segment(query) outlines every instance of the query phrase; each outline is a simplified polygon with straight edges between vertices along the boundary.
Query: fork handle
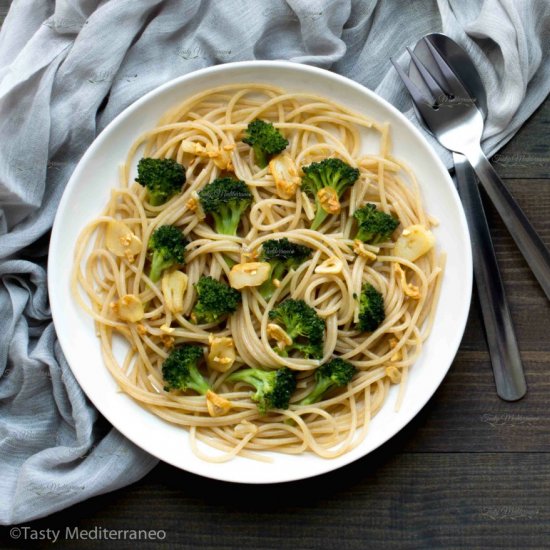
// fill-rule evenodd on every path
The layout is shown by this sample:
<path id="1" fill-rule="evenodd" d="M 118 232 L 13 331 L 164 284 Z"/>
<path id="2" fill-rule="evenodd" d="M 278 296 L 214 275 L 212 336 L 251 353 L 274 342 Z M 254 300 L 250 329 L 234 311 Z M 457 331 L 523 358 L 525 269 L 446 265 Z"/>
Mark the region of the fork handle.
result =
<path id="1" fill-rule="evenodd" d="M 455 173 L 458 189 L 465 211 L 471 236 L 475 278 L 497 393 L 500 398 L 507 401 L 515 401 L 522 398 L 526 392 L 526 384 L 521 359 L 510 312 L 481 198 L 475 174 L 464 156 L 454 153 Z"/>
<path id="2" fill-rule="evenodd" d="M 550 253 L 522 210 L 504 184 L 482 151 L 480 147 L 464 152 L 500 216 L 547 297 L 550 301 Z"/>

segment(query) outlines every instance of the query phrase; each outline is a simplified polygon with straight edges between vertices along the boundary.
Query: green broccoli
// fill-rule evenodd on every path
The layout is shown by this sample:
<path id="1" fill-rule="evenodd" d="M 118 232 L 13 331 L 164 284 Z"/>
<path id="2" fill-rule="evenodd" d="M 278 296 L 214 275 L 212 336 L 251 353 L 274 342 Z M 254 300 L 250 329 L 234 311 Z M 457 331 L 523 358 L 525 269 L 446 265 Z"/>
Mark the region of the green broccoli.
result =
<path id="1" fill-rule="evenodd" d="M 242 141 L 253 148 L 256 164 L 261 168 L 265 168 L 271 158 L 281 152 L 287 147 L 289 142 L 283 136 L 271 123 L 256 119 L 248 124 L 246 135 Z"/>
<path id="2" fill-rule="evenodd" d="M 392 234 L 399 225 L 399 221 L 390 215 L 382 211 L 376 209 L 375 205 L 369 203 L 354 212 L 354 216 L 358 223 L 358 229 L 355 238 L 360 240 L 366 243 L 375 245 L 382 242 L 389 240 Z"/>
<path id="3" fill-rule="evenodd" d="M 325 325 L 325 321 L 317 315 L 315 309 L 306 304 L 304 300 L 287 299 L 273 309 L 269 313 L 269 318 L 281 324 L 288 335 L 292 338 L 293 342 L 278 352 L 285 356 L 293 350 L 301 352 L 305 358 L 321 358 L 323 354 L 323 349 Z"/>
<path id="4" fill-rule="evenodd" d="M 355 183 L 359 176 L 359 170 L 350 166 L 338 158 L 327 158 L 320 162 L 315 162 L 307 166 L 302 168 L 304 173 L 301 186 L 303 191 L 315 199 L 316 205 L 316 213 L 310 228 L 316 230 L 323 222 L 329 213 L 335 214 L 339 212 L 340 206 L 339 200 L 347 188 Z"/>
<path id="5" fill-rule="evenodd" d="M 335 358 L 321 366 L 315 371 L 315 378 L 316 384 L 310 393 L 297 404 L 302 405 L 310 405 L 321 400 L 324 394 L 332 387 L 342 387 L 347 385 L 357 371 L 355 367 L 350 363 L 340 358 Z"/>
<path id="6" fill-rule="evenodd" d="M 151 264 L 149 277 L 153 282 L 157 282 L 161 278 L 163 271 L 175 265 L 184 263 L 184 252 L 188 242 L 179 229 L 171 225 L 164 225 L 157 228 L 152 234 L 149 240 L 148 249 L 151 254 Z"/>
<path id="7" fill-rule="evenodd" d="M 362 331 L 371 332 L 377 329 L 384 320 L 385 318 L 384 300 L 382 294 L 369 283 L 364 283 L 360 297 L 359 310 L 359 320 L 356 326 Z"/>
<path id="8" fill-rule="evenodd" d="M 270 409 L 287 409 L 288 407 L 290 398 L 296 387 L 296 380 L 292 371 L 285 367 L 280 369 L 270 370 L 265 370 L 254 368 L 249 368 L 237 370 L 226 378 L 226 381 L 236 382 L 241 381 L 253 386 L 256 390 L 251 399 L 256 402 L 259 411 L 264 414 Z"/>
<path id="9" fill-rule="evenodd" d="M 242 215 L 252 202 L 253 197 L 246 184 L 242 181 L 227 177 L 219 178 L 208 184 L 199 192 L 199 199 L 204 212 L 211 215 L 214 221 L 215 228 L 218 233 L 228 235 L 236 235 L 238 226 Z"/>
<path id="10" fill-rule="evenodd" d="M 204 395 L 211 387 L 199 372 L 199 365 L 204 357 L 204 352 L 201 346 L 189 344 L 185 344 L 172 350 L 162 366 L 162 374 L 165 384 L 164 390 L 191 390 Z"/>
<path id="11" fill-rule="evenodd" d="M 147 188 L 150 205 L 155 206 L 162 205 L 175 195 L 181 191 L 183 185 L 186 181 L 185 167 L 171 159 L 142 158 L 138 164 L 138 176 L 135 181 L 141 185 Z"/>
<path id="12" fill-rule="evenodd" d="M 265 300 L 269 300 L 273 294 L 276 288 L 273 281 L 276 279 L 280 281 L 291 269 L 296 268 L 312 255 L 312 249 L 306 246 L 291 242 L 286 237 L 278 240 L 268 240 L 263 243 L 260 259 L 271 264 L 271 270 L 270 277 L 260 286 L 259 291 Z"/>
<path id="13" fill-rule="evenodd" d="M 241 302 L 241 294 L 236 290 L 223 283 L 216 280 L 209 276 L 204 276 L 194 285 L 198 295 L 198 298 L 191 315 L 191 319 L 198 324 L 212 323 L 220 321 L 225 317 L 235 311 Z"/>

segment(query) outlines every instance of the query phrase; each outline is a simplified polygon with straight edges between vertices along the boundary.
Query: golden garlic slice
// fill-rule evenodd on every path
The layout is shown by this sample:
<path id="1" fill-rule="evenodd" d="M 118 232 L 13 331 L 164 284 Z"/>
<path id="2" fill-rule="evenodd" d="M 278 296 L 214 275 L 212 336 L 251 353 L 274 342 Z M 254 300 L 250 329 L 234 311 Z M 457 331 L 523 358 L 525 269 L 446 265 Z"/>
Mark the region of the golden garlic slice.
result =
<path id="1" fill-rule="evenodd" d="M 211 334 L 210 343 L 210 349 L 207 358 L 207 364 L 209 368 L 218 372 L 226 372 L 231 368 L 236 358 L 236 353 L 233 339 L 229 337 L 215 337 Z"/>
<path id="2" fill-rule="evenodd" d="M 161 288 L 166 306 L 171 313 L 181 313 L 183 310 L 183 298 L 187 288 L 188 282 L 188 276 L 180 271 L 176 270 L 169 272 L 165 272 L 161 281 Z"/>
<path id="3" fill-rule="evenodd" d="M 435 245 L 435 239 L 431 231 L 422 225 L 418 224 L 404 229 L 401 235 L 396 242 L 393 252 L 394 255 L 412 262 L 428 252 Z"/>
<path id="4" fill-rule="evenodd" d="M 324 187 L 317 192 L 317 197 L 321 206 L 327 213 L 332 214 L 337 214 L 340 212 L 341 206 L 336 190 L 328 187 Z"/>
<path id="5" fill-rule="evenodd" d="M 289 199 L 295 196 L 301 180 L 299 176 L 297 167 L 290 155 L 286 154 L 275 156 L 269 163 L 269 170 L 274 179 L 277 193 L 282 199 Z"/>
<path id="6" fill-rule="evenodd" d="M 232 288 L 239 289 L 246 287 L 254 287 L 259 286 L 269 278 L 271 267 L 268 262 L 248 262 L 234 265 L 229 274 L 229 283 Z"/>
<path id="7" fill-rule="evenodd" d="M 206 398 L 207 408 L 210 416 L 213 417 L 223 416 L 225 414 L 233 407 L 230 401 L 210 390 L 208 390 L 206 394 Z"/>
<path id="8" fill-rule="evenodd" d="M 108 223 L 106 231 L 106 246 L 109 251 L 120 257 L 127 257 L 131 262 L 135 255 L 139 254 L 142 249 L 142 242 L 131 230 L 126 224 L 118 220 L 113 220 Z"/>
<path id="9" fill-rule="evenodd" d="M 129 322 L 136 322 L 142 320 L 144 316 L 144 309 L 141 300 L 136 296 L 132 294 L 128 294 L 123 296 L 117 301 L 111 303 L 110 307 L 113 311 L 121 320 Z"/>
<path id="10" fill-rule="evenodd" d="M 285 332 L 283 328 L 278 325 L 270 322 L 267 326 L 267 334 L 270 339 L 276 340 L 278 346 L 281 350 L 293 343 L 292 337 Z"/>

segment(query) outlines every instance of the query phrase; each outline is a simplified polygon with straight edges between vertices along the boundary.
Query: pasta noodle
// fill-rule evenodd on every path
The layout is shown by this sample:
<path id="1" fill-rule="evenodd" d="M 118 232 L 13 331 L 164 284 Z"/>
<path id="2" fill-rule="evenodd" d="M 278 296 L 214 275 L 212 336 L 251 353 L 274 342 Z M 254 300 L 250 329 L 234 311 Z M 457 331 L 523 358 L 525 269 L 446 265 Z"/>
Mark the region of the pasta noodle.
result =
<path id="1" fill-rule="evenodd" d="M 227 85 L 195 95 L 168 111 L 153 129 L 138 137 L 120 171 L 120 185 L 114 188 L 103 213 L 85 227 L 77 243 L 71 289 L 80 305 L 94 320 L 105 363 L 121 390 L 163 420 L 187 428 L 194 453 L 208 461 L 223 462 L 237 456 L 269 460 L 264 451 L 298 454 L 308 451 L 326 458 L 339 457 L 364 441 L 371 419 L 381 409 L 393 384 L 400 384 L 396 407 L 403 401 L 406 379 L 431 329 L 445 258 L 434 247 L 413 262 L 395 254 L 394 239 L 376 246 L 354 242 L 355 227 L 354 210 L 368 202 L 400 219 L 399 231 L 418 224 L 428 229 L 437 222 L 424 211 L 420 191 L 412 171 L 391 153 L 390 128 L 324 98 L 307 93 L 292 93 L 264 84 Z M 286 152 L 298 168 L 334 156 L 359 169 L 359 180 L 342 196 L 340 213 L 329 216 L 318 231 L 309 229 L 315 201 L 299 190 L 290 198 L 281 197 L 269 168 L 257 168 L 252 148 L 242 142 L 242 133 L 253 119 L 271 121 L 289 141 Z M 193 285 L 205 274 L 226 282 L 232 262 L 253 261 L 265 240 L 285 238 L 314 250 L 310 258 L 285 276 L 268 303 L 254 286 L 241 289 L 242 305 L 220 324 L 198 325 L 189 318 L 197 296 Z M 215 392 L 231 402 L 231 409 L 223 415 L 210 416 L 206 397 L 189 392 L 165 391 L 161 367 L 172 348 L 187 342 L 209 347 L 212 336 L 233 338 L 236 358 L 228 372 L 202 369 Z M 327 322 L 321 360 L 278 354 L 268 333 L 268 311 L 287 297 L 304 300 Z M 183 270 L 188 278 L 180 312 L 170 310 L 160 284 L 153 283 L 148 276 L 147 243 L 155 229 L 164 224 L 179 226 L 188 240 Z M 254 201 L 243 217 L 236 237 L 216 233 L 197 204 L 197 192 L 227 170 L 247 184 Z M 264 368 L 288 367 L 296 373 L 297 385 L 288 409 L 260 413 L 247 385 L 225 381 L 230 374 L 244 366 Z M 170 158 L 186 166 L 186 182 L 181 193 L 159 206 L 149 204 L 146 189 L 132 180 L 132 168 L 141 157 Z M 306 406 L 295 405 L 313 388 L 316 368 L 336 355 L 350 362 L 359 371 L 347 386 L 327 394 L 322 401 Z M 358 296 L 367 281 L 384 295 L 385 321 L 373 332 L 357 331 Z M 122 221 L 138 242 L 136 254 L 113 254 L 108 245 L 108 229 L 113 220 Z M 145 306 L 140 321 L 125 320 L 113 305 L 129 294 Z M 330 274 L 318 269 L 327 260 L 336 261 L 342 270 Z M 365 152 L 364 142 L 378 139 L 377 149 Z"/>

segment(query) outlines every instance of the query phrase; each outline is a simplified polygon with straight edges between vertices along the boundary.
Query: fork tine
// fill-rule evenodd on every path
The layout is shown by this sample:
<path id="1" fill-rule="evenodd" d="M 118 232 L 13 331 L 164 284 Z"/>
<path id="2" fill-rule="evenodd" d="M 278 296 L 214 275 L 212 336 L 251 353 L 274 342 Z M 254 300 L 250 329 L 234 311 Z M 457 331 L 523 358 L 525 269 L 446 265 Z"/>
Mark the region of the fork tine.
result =
<path id="1" fill-rule="evenodd" d="M 390 60 L 394 66 L 397 72 L 410 94 L 415 104 L 425 104 L 432 105 L 430 99 L 422 93 L 409 77 L 406 73 L 401 67 L 394 59 L 390 57 Z"/>
<path id="2" fill-rule="evenodd" d="M 419 72 L 420 76 L 424 81 L 430 92 L 435 103 L 438 103 L 438 99 L 443 96 L 447 97 L 447 93 L 443 90 L 441 86 L 436 80 L 416 55 L 408 46 L 406 51 L 408 51 L 414 64 Z"/>
<path id="3" fill-rule="evenodd" d="M 427 37 L 423 37 L 424 42 L 428 48 L 435 62 L 439 68 L 446 82 L 447 87 L 450 93 L 456 97 L 460 97 L 464 99 L 471 99 L 471 95 L 458 78 L 454 72 Z"/>

